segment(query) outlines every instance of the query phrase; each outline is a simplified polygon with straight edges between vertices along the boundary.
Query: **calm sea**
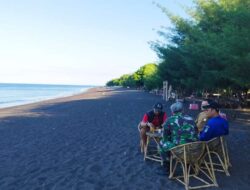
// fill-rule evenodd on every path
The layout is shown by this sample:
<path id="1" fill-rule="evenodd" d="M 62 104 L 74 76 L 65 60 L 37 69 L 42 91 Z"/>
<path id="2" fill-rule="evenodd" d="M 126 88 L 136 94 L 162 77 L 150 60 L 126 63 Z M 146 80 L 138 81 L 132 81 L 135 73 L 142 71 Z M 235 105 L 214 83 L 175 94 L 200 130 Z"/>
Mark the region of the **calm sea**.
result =
<path id="1" fill-rule="evenodd" d="M 0 108 L 26 104 L 54 98 L 68 96 L 86 91 L 87 90 L 94 86 L 88 85 L 79 86 L 77 85 L 57 85 L 35 84 L 16 84 L 0 83 Z"/>

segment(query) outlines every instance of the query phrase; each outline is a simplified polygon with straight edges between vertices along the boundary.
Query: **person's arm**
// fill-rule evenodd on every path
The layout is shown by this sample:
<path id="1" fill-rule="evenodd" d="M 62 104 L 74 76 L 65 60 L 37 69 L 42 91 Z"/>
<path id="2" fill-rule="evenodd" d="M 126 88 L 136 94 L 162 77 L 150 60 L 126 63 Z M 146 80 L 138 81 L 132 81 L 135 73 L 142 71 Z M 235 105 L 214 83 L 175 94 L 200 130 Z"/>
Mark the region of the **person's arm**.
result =
<path id="1" fill-rule="evenodd" d="M 142 121 L 141 122 L 141 126 L 143 127 L 147 127 L 145 126 L 150 127 L 150 130 L 153 130 L 154 129 L 154 125 L 148 121 L 148 115 L 146 114 L 145 113 Z"/>
<path id="2" fill-rule="evenodd" d="M 145 114 L 142 122 L 146 124 L 144 125 L 150 127 L 150 130 L 153 131 L 154 131 L 156 127 L 153 123 L 148 121 L 148 119 L 149 119 L 147 114 Z"/>
<path id="3" fill-rule="evenodd" d="M 146 127 L 148 123 L 148 118 L 147 114 L 144 114 L 143 118 L 141 122 L 141 126 L 144 127 Z"/>
<path id="4" fill-rule="evenodd" d="M 196 122 L 197 128 L 198 126 L 198 131 L 202 131 L 203 127 L 206 122 L 207 118 L 205 113 L 203 112 L 201 112 L 198 116 L 195 122 Z"/>
<path id="5" fill-rule="evenodd" d="M 167 120 L 167 116 L 166 112 L 164 112 L 163 118 L 163 122 L 164 124 Z"/>
<path id="6" fill-rule="evenodd" d="M 208 122 L 208 124 L 204 126 L 203 130 L 201 131 L 199 135 L 199 139 L 202 141 L 206 141 L 211 139 L 212 137 L 212 130 L 209 124 Z"/>
<path id="7" fill-rule="evenodd" d="M 167 121 L 167 116 L 166 112 L 164 112 L 163 119 L 163 123 L 160 125 L 163 127 Z"/>

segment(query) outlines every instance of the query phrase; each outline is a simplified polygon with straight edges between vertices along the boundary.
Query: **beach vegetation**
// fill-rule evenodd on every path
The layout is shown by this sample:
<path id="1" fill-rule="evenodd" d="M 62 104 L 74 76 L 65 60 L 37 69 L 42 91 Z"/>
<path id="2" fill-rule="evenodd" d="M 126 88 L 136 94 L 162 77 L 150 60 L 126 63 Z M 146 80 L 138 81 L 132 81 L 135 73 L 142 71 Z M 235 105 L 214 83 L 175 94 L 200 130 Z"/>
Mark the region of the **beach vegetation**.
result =
<path id="1" fill-rule="evenodd" d="M 158 4 L 158 6 L 169 18 L 174 26 L 170 29 L 164 29 L 158 32 L 163 40 L 160 42 L 155 42 L 151 43 L 153 49 L 157 53 L 160 60 L 159 65 L 158 74 L 162 81 L 167 80 L 177 91 L 180 90 L 187 94 L 195 91 L 208 92 L 224 92 L 232 94 L 236 93 L 240 94 L 247 91 L 250 87 L 250 26 L 250 1 L 246 0 L 234 0 L 230 1 L 224 0 L 196 0 L 194 9 L 187 9 L 190 18 L 183 18 L 170 12 L 170 11 Z"/>
<path id="2" fill-rule="evenodd" d="M 154 43 L 153 48 L 161 59 L 159 73 L 162 79 L 170 81 L 175 86 L 186 90 L 195 89 L 200 89 L 213 90 L 226 88 L 239 89 L 245 89 L 250 87 L 250 75 L 248 74 L 250 70 L 250 40 L 249 36 L 250 30 L 250 2 L 246 0 L 239 1 L 239 0 L 228 1 L 222 0 L 196 0 L 195 3 L 196 6 L 194 10 L 189 12 L 191 19 L 186 19 L 172 14 L 164 8 L 158 5 L 163 10 L 173 23 L 174 27 L 170 30 L 164 31 L 158 33 L 166 39 L 166 43 Z"/>
<path id="3" fill-rule="evenodd" d="M 138 88 L 147 90 L 151 90 L 157 88 L 161 88 L 162 81 L 158 75 L 158 65 L 154 63 L 149 63 L 139 68 L 138 70 L 131 74 L 126 74 L 117 79 L 113 79 L 107 82 L 106 85 L 109 86 L 120 86 L 127 87 Z"/>
<path id="4" fill-rule="evenodd" d="M 173 23 L 171 28 L 164 27 L 158 32 L 161 37 L 162 41 L 151 42 L 152 49 L 157 53 L 160 61 L 156 64 L 148 64 L 140 68 L 128 78 L 133 81 L 130 86 L 137 87 L 142 87 L 148 89 L 156 89 L 162 86 L 162 82 L 167 80 L 179 94 L 188 95 L 192 93 L 200 94 L 209 93 L 220 93 L 226 96 L 238 96 L 238 98 L 242 98 L 250 88 L 250 7 L 250 0 L 194 0 L 194 7 L 185 9 L 189 15 L 187 19 L 174 14 L 166 8 L 158 4 L 157 5 Z M 125 79 L 121 78 L 117 80 L 123 81 Z"/>

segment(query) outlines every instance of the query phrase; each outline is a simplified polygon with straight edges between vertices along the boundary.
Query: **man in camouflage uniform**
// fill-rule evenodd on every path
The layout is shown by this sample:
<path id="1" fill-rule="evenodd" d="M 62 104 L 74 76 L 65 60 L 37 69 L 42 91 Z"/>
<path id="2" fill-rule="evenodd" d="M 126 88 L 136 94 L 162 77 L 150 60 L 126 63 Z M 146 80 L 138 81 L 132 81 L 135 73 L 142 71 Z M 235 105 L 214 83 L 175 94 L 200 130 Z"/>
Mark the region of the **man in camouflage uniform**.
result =
<path id="1" fill-rule="evenodd" d="M 160 152 L 164 162 L 167 158 L 168 150 L 178 145 L 196 141 L 198 140 L 198 130 L 193 119 L 189 116 L 185 115 L 182 114 L 183 106 L 182 102 L 178 102 L 173 104 L 172 104 L 170 108 L 173 114 L 167 121 L 164 125 L 164 131 L 163 138 L 160 142 Z"/>

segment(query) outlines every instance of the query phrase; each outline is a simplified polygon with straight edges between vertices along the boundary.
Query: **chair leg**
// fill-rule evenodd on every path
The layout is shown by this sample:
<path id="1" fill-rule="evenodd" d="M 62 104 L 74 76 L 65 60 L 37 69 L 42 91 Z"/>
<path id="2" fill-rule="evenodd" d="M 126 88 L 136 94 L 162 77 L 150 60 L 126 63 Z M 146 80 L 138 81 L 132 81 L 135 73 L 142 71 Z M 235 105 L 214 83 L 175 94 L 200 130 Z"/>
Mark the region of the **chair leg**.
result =
<path id="1" fill-rule="evenodd" d="M 179 162 L 177 160 L 175 163 L 173 167 L 173 160 L 174 160 L 172 155 L 170 158 L 170 159 L 170 170 L 169 179 L 173 178 L 175 173 L 175 171 Z"/>
<path id="2" fill-rule="evenodd" d="M 142 143 L 144 144 L 144 160 L 145 162 L 148 152 L 149 139 L 147 136 L 146 144 Z"/>
<path id="3" fill-rule="evenodd" d="M 232 164 L 230 163 L 229 156 L 228 149 L 226 141 L 224 142 L 226 154 L 226 159 L 228 166 L 228 167 L 232 167 Z"/>
<path id="4" fill-rule="evenodd" d="M 189 178 L 188 173 L 188 171 L 186 163 L 184 163 L 180 162 L 180 163 L 182 167 L 183 172 L 183 181 L 179 179 L 178 178 L 180 177 L 181 179 L 182 176 L 180 176 L 176 178 L 182 183 L 184 184 L 182 185 L 184 185 L 186 190 L 190 189 L 189 188 L 189 181 L 188 176 Z"/>
<path id="5" fill-rule="evenodd" d="M 185 166 L 187 167 L 186 170 L 187 174 L 186 172 L 186 184 L 185 187 L 186 185 L 186 190 L 190 189 L 189 188 L 189 183 L 190 175 L 191 165 L 187 166 L 189 167 Z"/>
<path id="6" fill-rule="evenodd" d="M 209 167 L 205 160 L 204 159 L 205 163 L 205 164 L 212 179 L 215 186 L 218 187 L 217 179 L 216 178 L 213 165 L 211 155 L 211 153 L 209 149 L 208 145 L 206 145 L 207 155 L 208 155 L 209 163 L 210 166 Z"/>
<path id="7" fill-rule="evenodd" d="M 171 154 L 170 159 L 170 167 L 169 178 L 172 178 L 173 176 L 173 169 L 172 171 L 173 163 L 173 156 Z"/>
<path id="8" fill-rule="evenodd" d="M 182 163 L 184 177 L 185 189 L 188 190 L 189 188 L 189 175 L 190 167 L 188 167 L 187 163 L 186 159 L 187 161 L 186 156 L 186 147 L 184 147 L 184 166 Z"/>
<path id="9" fill-rule="evenodd" d="M 223 161 L 222 162 L 220 158 L 220 160 L 223 168 L 227 176 L 231 176 L 230 175 L 228 171 L 228 160 L 227 156 L 228 156 L 225 149 L 226 149 L 224 140 L 222 139 L 224 138 L 220 138 L 221 142 L 221 145 L 223 157 Z"/>

